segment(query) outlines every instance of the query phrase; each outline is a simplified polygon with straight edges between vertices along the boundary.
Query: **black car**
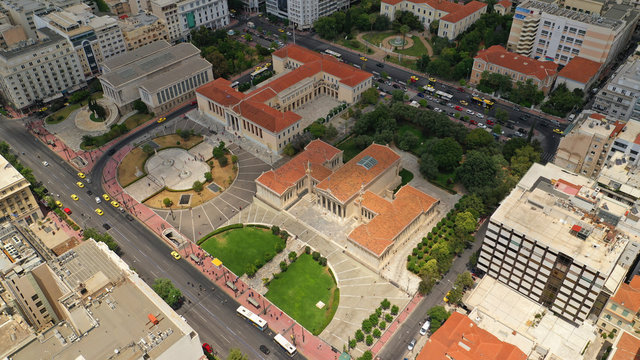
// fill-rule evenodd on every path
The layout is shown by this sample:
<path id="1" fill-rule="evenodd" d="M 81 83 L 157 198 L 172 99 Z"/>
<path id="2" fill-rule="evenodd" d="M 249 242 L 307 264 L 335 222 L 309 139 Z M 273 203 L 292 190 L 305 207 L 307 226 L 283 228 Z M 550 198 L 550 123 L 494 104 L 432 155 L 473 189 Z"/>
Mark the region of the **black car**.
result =
<path id="1" fill-rule="evenodd" d="M 376 66 L 382 68 L 384 67 L 384 64 L 380 63 L 377 63 Z"/>
<path id="2" fill-rule="evenodd" d="M 91 190 L 87 190 L 87 192 L 86 192 L 89 196 L 93 195 L 93 192 Z"/>
<path id="3" fill-rule="evenodd" d="M 111 227 L 109 224 L 105 223 L 104 222 L 103 227 L 105 230 L 109 230 Z"/>
<path id="4" fill-rule="evenodd" d="M 127 220 L 132 221 L 134 220 L 133 216 L 129 214 L 126 214 L 125 217 Z"/>
<path id="5" fill-rule="evenodd" d="M 392 84 L 393 88 L 398 89 L 401 87 L 397 84 L 393 84 L 393 86 Z"/>
<path id="6" fill-rule="evenodd" d="M 267 355 L 271 352 L 270 351 L 265 345 L 260 345 L 259 350 L 260 348 L 260 351 Z"/>
<path id="7" fill-rule="evenodd" d="M 378 77 L 377 82 L 382 83 L 386 82 L 383 80 L 385 79 L 380 78 L 379 79 Z"/>

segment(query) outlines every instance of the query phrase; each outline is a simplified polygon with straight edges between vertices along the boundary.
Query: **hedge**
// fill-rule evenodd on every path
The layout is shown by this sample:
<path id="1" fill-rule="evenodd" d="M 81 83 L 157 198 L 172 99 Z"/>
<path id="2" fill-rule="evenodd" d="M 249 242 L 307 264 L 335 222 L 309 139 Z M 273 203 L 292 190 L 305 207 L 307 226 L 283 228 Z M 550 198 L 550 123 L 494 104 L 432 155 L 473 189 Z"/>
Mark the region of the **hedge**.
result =
<path id="1" fill-rule="evenodd" d="M 259 224 L 247 224 L 246 227 L 250 227 L 266 229 L 270 229 L 271 227 L 267 225 Z"/>
<path id="2" fill-rule="evenodd" d="M 240 223 L 238 224 L 233 224 L 221 227 L 217 229 L 206 235 L 197 242 L 197 245 L 201 245 L 203 243 L 211 237 L 216 235 L 227 230 L 242 228 L 244 227 L 244 225 Z"/>

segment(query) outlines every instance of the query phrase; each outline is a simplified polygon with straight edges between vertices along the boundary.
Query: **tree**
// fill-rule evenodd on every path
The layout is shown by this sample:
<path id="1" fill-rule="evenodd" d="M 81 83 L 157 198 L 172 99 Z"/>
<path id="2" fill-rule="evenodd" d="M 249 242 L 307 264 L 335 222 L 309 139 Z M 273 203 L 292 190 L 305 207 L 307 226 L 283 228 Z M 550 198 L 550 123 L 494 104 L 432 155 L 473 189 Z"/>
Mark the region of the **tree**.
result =
<path id="1" fill-rule="evenodd" d="M 453 287 L 448 293 L 447 297 L 448 299 L 450 304 L 459 304 L 461 301 L 464 293 L 462 289 L 457 287 Z"/>
<path id="2" fill-rule="evenodd" d="M 98 242 L 102 242 L 106 244 L 110 250 L 118 254 L 120 253 L 120 248 L 119 246 L 108 233 L 102 233 L 98 232 L 95 228 L 86 228 L 83 233 L 83 237 L 85 240 L 91 238 Z"/>
<path id="3" fill-rule="evenodd" d="M 89 91 L 85 90 L 79 90 L 81 91 L 77 91 L 70 96 L 68 102 L 73 104 L 78 103 L 88 98 L 90 95 Z"/>
<path id="4" fill-rule="evenodd" d="M 533 83 L 532 79 L 528 79 L 525 83 L 519 81 L 516 83 L 516 87 L 511 90 L 508 97 L 510 101 L 520 104 L 521 106 L 530 107 L 537 104 L 541 103 L 544 98 L 543 92 L 538 89 L 537 85 Z"/>
<path id="5" fill-rule="evenodd" d="M 420 171 L 423 176 L 428 179 L 434 179 L 439 175 L 438 168 L 438 164 L 432 155 L 428 153 L 424 153 L 421 157 L 419 167 L 420 165 Z"/>
<path id="6" fill-rule="evenodd" d="M 462 159 L 463 150 L 459 143 L 450 137 L 438 140 L 431 148 L 430 152 L 434 159 L 438 165 L 438 169 L 443 172 L 452 172 L 459 164 Z"/>
<path id="7" fill-rule="evenodd" d="M 148 114 L 148 108 L 147 106 L 142 100 L 138 99 L 134 101 L 133 106 L 134 110 L 135 110 L 139 113 L 144 114 Z"/>
<path id="8" fill-rule="evenodd" d="M 508 94 L 512 89 L 512 79 L 507 75 L 496 73 L 491 73 L 488 71 L 484 71 L 481 75 L 481 79 L 478 85 L 479 90 L 484 92 L 491 93 L 495 92 L 503 94 Z"/>
<path id="9" fill-rule="evenodd" d="M 150 145 L 148 143 L 144 145 L 143 144 L 142 150 L 145 154 L 150 155 L 154 153 L 154 148 Z"/>
<path id="10" fill-rule="evenodd" d="M 204 173 L 205 180 L 208 184 L 209 183 L 213 181 L 213 176 L 211 172 L 212 171 L 208 171 Z"/>
<path id="11" fill-rule="evenodd" d="M 399 31 L 402 35 L 403 45 L 402 44 L 402 49 L 406 48 L 405 47 L 405 38 L 407 33 L 411 30 L 409 26 L 407 25 L 402 25 L 401 27 L 400 25 Z"/>
<path id="12" fill-rule="evenodd" d="M 493 136 L 483 129 L 477 128 L 468 133 L 465 140 L 468 149 L 477 149 L 489 146 L 489 145 L 493 144 L 494 140 Z"/>
<path id="13" fill-rule="evenodd" d="M 475 230 L 477 225 L 476 217 L 472 213 L 468 211 L 460 211 L 455 216 L 454 225 L 454 229 L 458 234 L 465 235 L 469 234 Z"/>
<path id="14" fill-rule="evenodd" d="M 223 156 L 218 159 L 217 159 L 220 166 L 221 167 L 226 167 L 228 164 L 228 158 L 225 156 Z"/>
<path id="15" fill-rule="evenodd" d="M 174 287 L 173 283 L 169 279 L 163 278 L 157 278 L 152 285 L 153 290 L 170 306 L 174 308 L 181 302 L 182 298 L 182 294 L 180 290 Z"/>
<path id="16" fill-rule="evenodd" d="M 371 87 L 362 93 L 362 100 L 364 103 L 374 105 L 378 103 L 379 95 L 378 90 L 375 88 Z"/>
<path id="17" fill-rule="evenodd" d="M 450 315 L 443 306 L 437 306 L 430 308 L 427 312 L 431 320 L 431 324 L 430 327 L 431 333 L 435 332 L 448 318 Z"/>
<path id="18" fill-rule="evenodd" d="M 510 160 L 515 155 L 515 151 L 527 145 L 528 145 L 528 143 L 525 139 L 516 137 L 514 137 L 506 142 L 503 147 L 502 152 L 503 155 L 505 159 Z"/>
<path id="19" fill-rule="evenodd" d="M 495 111 L 495 116 L 498 121 L 498 122 L 503 123 L 507 122 L 509 118 L 509 115 L 507 111 L 501 108 L 497 108 Z"/>
<path id="20" fill-rule="evenodd" d="M 515 150 L 515 155 L 511 159 L 511 170 L 515 176 L 521 177 L 525 174 L 534 162 L 540 162 L 540 154 L 534 150 L 532 146 L 528 145 Z"/>
<path id="21" fill-rule="evenodd" d="M 476 219 L 485 214 L 486 210 L 481 198 L 475 194 L 466 195 L 461 198 L 455 207 L 459 211 L 467 211 L 471 213 Z"/>
<path id="22" fill-rule="evenodd" d="M 392 93 L 392 100 L 398 102 L 403 102 L 404 100 L 404 92 L 400 90 L 393 90 Z"/>
<path id="23" fill-rule="evenodd" d="M 380 306 L 383 308 L 381 309 L 385 309 L 385 310 L 390 308 L 391 304 L 389 300 L 385 298 L 381 303 Z"/>
<path id="24" fill-rule="evenodd" d="M 540 107 L 544 112 L 561 117 L 565 117 L 570 112 L 576 108 L 580 108 L 583 104 L 584 93 L 580 89 L 576 89 L 572 92 L 568 90 L 564 83 L 556 87 L 554 91 L 550 93 L 548 100 Z"/>
<path id="25" fill-rule="evenodd" d="M 437 259 L 430 259 L 420 270 L 419 274 L 421 279 L 418 290 L 420 294 L 425 295 L 429 294 L 433 287 L 436 283 L 440 277 L 438 269 Z"/>
<path id="26" fill-rule="evenodd" d="M 192 188 L 195 192 L 199 194 L 200 193 L 204 190 L 204 186 L 203 183 L 197 180 L 193 183 L 193 184 Z"/>
<path id="27" fill-rule="evenodd" d="M 376 328 L 377 329 L 374 329 L 372 333 L 373 337 L 378 338 L 381 336 L 381 332 L 380 329 Z"/>
<path id="28" fill-rule="evenodd" d="M 448 245 L 446 242 L 439 242 L 433 245 L 431 249 L 430 254 L 437 262 L 438 272 L 442 274 L 447 273 L 450 268 L 452 259 L 454 254 L 452 254 Z"/>
<path id="29" fill-rule="evenodd" d="M 495 124 L 492 130 L 493 133 L 499 135 L 503 134 L 502 133 L 502 126 L 499 124 Z"/>
<path id="30" fill-rule="evenodd" d="M 164 198 L 163 201 L 164 206 L 167 207 L 171 207 L 173 205 L 173 201 L 172 200 L 168 198 Z"/>
<path id="31" fill-rule="evenodd" d="M 367 335 L 366 338 L 365 342 L 367 346 L 371 346 L 372 345 L 374 340 L 373 339 L 372 335 Z"/>
<path id="32" fill-rule="evenodd" d="M 437 35 L 439 27 L 439 21 L 437 20 L 435 20 L 430 23 L 429 28 L 430 33 Z"/>
<path id="33" fill-rule="evenodd" d="M 248 360 L 248 356 L 243 354 L 239 349 L 231 349 L 228 356 L 227 355 L 227 360 Z"/>
<path id="34" fill-rule="evenodd" d="M 474 281 L 472 276 L 470 272 L 469 271 L 465 271 L 457 275 L 457 277 L 455 283 L 456 287 L 466 290 L 474 285 Z"/>
<path id="35" fill-rule="evenodd" d="M 205 56 L 205 59 L 212 64 L 212 68 L 213 74 L 215 78 L 222 77 L 226 77 L 231 74 L 231 70 L 229 67 L 229 62 L 221 52 L 217 50 L 215 50 Z"/>
<path id="36" fill-rule="evenodd" d="M 309 127 L 309 131 L 315 139 L 319 138 L 324 137 L 326 130 L 326 129 L 325 125 L 318 121 L 314 121 Z"/>
<path id="37" fill-rule="evenodd" d="M 399 311 L 399 309 L 397 305 L 394 305 L 392 306 L 390 311 L 392 315 L 397 315 Z"/>
<path id="38" fill-rule="evenodd" d="M 496 182 L 496 177 L 498 169 L 496 164 L 490 155 L 480 151 L 473 150 L 467 153 L 465 161 L 463 163 L 457 171 L 457 177 L 466 188 L 468 190 L 473 192 L 475 190 L 486 186 L 493 187 Z"/>
<path id="39" fill-rule="evenodd" d="M 358 342 L 362 342 L 364 339 L 364 334 L 361 329 L 358 329 L 355 334 L 355 338 Z"/>
<path id="40" fill-rule="evenodd" d="M 450 78 L 451 74 L 450 75 L 451 64 L 445 60 L 441 58 L 437 58 L 431 61 L 430 62 L 427 68 L 427 72 L 431 74 L 446 78 Z"/>
<path id="41" fill-rule="evenodd" d="M 288 256 L 290 262 L 294 262 L 296 260 L 297 256 L 296 252 L 295 251 L 291 251 L 288 255 Z"/>
<path id="42" fill-rule="evenodd" d="M 357 359 L 358 360 L 372 360 L 373 356 L 372 352 L 369 350 L 368 350 L 364 352 L 362 356 Z"/>
<path id="43" fill-rule="evenodd" d="M 403 135 L 399 141 L 397 145 L 401 150 L 410 151 L 415 151 L 415 150 L 420 144 L 420 138 L 412 132 L 407 131 Z"/>
<path id="44" fill-rule="evenodd" d="M 336 20 L 333 16 L 328 16 L 326 17 L 322 17 L 317 20 L 314 24 L 314 28 L 318 35 L 324 39 L 331 40 L 335 39 L 338 34 Z"/>
<path id="45" fill-rule="evenodd" d="M 417 69 L 422 72 L 426 72 L 428 68 L 429 64 L 431 60 L 429 56 L 430 55 L 424 54 L 417 60 L 416 65 Z"/>

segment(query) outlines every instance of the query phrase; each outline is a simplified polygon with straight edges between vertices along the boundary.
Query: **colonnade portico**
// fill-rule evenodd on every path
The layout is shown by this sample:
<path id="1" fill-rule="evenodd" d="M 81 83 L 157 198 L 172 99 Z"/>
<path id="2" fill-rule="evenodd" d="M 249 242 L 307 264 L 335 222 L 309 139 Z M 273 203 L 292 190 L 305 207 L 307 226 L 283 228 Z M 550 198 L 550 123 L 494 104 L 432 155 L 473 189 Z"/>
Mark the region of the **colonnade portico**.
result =
<path id="1" fill-rule="evenodd" d="M 325 209 L 329 211 L 343 220 L 346 216 L 346 207 L 343 205 L 328 197 L 323 195 L 321 192 L 316 195 L 318 196 L 317 203 L 320 206 Z"/>

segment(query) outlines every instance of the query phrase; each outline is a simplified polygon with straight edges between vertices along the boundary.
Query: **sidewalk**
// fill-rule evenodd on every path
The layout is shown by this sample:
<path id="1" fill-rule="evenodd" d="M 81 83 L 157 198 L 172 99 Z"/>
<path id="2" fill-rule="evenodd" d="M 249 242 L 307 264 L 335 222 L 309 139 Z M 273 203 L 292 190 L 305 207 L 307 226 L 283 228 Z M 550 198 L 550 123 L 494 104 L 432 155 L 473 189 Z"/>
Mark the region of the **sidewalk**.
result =
<path id="1" fill-rule="evenodd" d="M 399 313 L 395 320 L 389 325 L 388 329 L 373 346 L 371 350 L 374 355 L 377 355 L 391 338 L 401 325 L 401 323 L 407 319 L 412 313 L 415 308 L 420 302 L 423 298 L 423 296 L 419 294 L 416 294 L 403 310 Z"/>

